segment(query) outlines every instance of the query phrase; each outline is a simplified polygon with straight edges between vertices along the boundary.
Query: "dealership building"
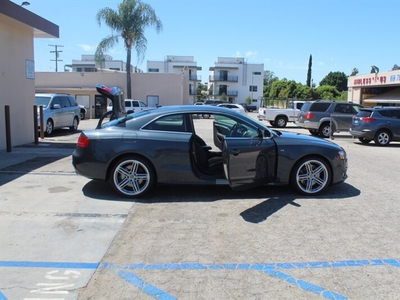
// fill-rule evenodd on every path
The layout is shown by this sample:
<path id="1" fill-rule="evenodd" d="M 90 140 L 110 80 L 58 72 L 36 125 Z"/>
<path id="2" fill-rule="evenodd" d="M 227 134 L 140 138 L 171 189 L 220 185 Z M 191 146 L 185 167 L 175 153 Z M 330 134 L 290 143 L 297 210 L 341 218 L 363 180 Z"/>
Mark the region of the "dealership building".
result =
<path id="1" fill-rule="evenodd" d="M 366 107 L 369 106 L 400 106 L 400 70 L 394 70 L 396 71 L 379 72 L 354 76 L 349 76 L 348 81 L 348 101 L 361 104 Z"/>

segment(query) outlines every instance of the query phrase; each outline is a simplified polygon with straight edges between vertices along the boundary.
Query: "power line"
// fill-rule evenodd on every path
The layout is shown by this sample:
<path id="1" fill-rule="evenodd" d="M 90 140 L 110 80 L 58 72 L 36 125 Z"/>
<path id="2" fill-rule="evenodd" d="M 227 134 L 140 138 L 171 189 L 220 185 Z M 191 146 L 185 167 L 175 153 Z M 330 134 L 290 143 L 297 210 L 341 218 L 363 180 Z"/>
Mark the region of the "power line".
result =
<path id="1" fill-rule="evenodd" d="M 50 53 L 55 53 L 55 60 L 51 60 L 51 61 L 55 61 L 56 65 L 55 67 L 55 71 L 58 72 L 58 61 L 64 61 L 57 58 L 59 58 L 59 53 L 63 51 L 58 50 L 58 47 L 64 47 L 61 45 L 50 45 L 48 46 L 55 47 L 55 50 L 54 51 L 50 51 Z"/>

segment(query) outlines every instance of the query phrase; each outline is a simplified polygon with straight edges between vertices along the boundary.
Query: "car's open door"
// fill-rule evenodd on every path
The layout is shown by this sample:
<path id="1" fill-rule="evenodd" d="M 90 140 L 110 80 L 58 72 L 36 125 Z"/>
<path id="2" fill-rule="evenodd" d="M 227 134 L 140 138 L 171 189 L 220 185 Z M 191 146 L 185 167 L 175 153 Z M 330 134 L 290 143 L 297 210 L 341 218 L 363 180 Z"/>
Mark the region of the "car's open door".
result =
<path id="1" fill-rule="evenodd" d="M 275 176 L 276 160 L 276 149 L 275 142 L 271 139 L 263 136 L 250 138 L 244 137 L 225 137 L 223 145 L 223 162 L 225 175 L 233 190 L 242 190 L 263 185 L 273 180 Z"/>

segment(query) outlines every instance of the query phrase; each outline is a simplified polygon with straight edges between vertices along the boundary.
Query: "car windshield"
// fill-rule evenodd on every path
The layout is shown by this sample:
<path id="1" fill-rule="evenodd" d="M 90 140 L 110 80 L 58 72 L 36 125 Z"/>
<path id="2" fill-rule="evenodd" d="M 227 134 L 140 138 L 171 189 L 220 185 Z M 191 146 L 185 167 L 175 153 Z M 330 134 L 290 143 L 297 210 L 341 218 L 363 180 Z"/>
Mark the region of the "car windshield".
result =
<path id="1" fill-rule="evenodd" d="M 47 107 L 51 98 L 52 97 L 44 96 L 36 96 L 35 99 L 35 104 L 38 106 L 43 106 L 45 108 Z"/>

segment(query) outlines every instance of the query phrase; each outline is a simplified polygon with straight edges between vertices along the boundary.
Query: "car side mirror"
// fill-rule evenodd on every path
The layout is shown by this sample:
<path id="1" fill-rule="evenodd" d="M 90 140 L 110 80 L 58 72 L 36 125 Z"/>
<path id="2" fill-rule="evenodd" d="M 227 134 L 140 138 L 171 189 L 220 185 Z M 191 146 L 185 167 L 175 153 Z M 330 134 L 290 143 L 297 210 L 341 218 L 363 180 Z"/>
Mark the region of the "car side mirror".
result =
<path id="1" fill-rule="evenodd" d="M 271 138 L 271 132 L 268 130 L 264 130 L 263 133 L 263 137 L 266 138 Z"/>
<path id="2" fill-rule="evenodd" d="M 52 108 L 55 109 L 60 109 L 61 108 L 60 104 L 53 104 Z"/>

